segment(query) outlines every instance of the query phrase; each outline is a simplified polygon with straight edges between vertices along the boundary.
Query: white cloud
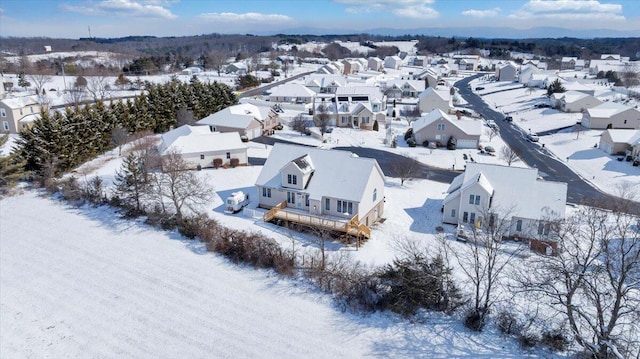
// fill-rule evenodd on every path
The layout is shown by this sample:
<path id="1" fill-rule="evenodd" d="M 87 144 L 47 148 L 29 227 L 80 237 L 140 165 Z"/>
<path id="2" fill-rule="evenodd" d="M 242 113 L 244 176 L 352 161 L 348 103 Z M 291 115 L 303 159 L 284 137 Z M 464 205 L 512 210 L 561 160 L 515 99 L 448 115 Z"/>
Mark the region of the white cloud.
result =
<path id="1" fill-rule="evenodd" d="M 404 17 L 418 19 L 433 19 L 439 17 L 439 12 L 434 9 L 424 5 L 413 5 L 405 7 L 394 9 L 393 13 L 400 17 Z"/>
<path id="2" fill-rule="evenodd" d="M 531 0 L 522 6 L 522 8 L 511 14 L 507 17 L 516 20 L 535 19 L 546 20 L 589 21 L 597 21 L 601 23 L 604 21 L 625 21 L 625 17 L 622 14 L 622 5 L 618 4 L 603 4 L 596 0 Z"/>
<path id="3" fill-rule="evenodd" d="M 132 0 L 105 0 L 94 3 L 90 2 L 83 4 L 62 4 L 61 7 L 66 10 L 81 13 L 87 15 L 102 15 L 106 14 L 110 15 L 114 14 L 123 16 L 144 17 L 171 19 L 178 17 L 168 9 L 160 5 L 159 1 L 146 1 L 144 2 Z M 166 1 L 161 4 L 168 4 Z"/>
<path id="4" fill-rule="evenodd" d="M 434 0 L 335 0 L 333 1 L 340 4 L 349 5 L 345 10 L 348 13 L 355 14 L 366 13 L 374 11 L 392 11 L 396 16 L 418 19 L 430 19 L 437 18 L 439 15 L 438 11 L 427 5 L 432 4 L 436 1 Z"/>
<path id="5" fill-rule="evenodd" d="M 212 20 L 222 22 L 240 22 L 263 23 L 276 23 L 291 22 L 294 20 L 290 17 L 285 15 L 277 14 L 248 13 L 236 13 L 227 12 L 223 13 L 204 13 L 199 15 L 202 19 Z"/>
<path id="6" fill-rule="evenodd" d="M 479 10 L 471 9 L 463 11 L 461 14 L 465 16 L 469 16 L 479 18 L 484 18 L 493 17 L 497 16 L 500 12 L 502 10 L 498 7 L 496 7 L 496 8 L 484 10 Z"/>

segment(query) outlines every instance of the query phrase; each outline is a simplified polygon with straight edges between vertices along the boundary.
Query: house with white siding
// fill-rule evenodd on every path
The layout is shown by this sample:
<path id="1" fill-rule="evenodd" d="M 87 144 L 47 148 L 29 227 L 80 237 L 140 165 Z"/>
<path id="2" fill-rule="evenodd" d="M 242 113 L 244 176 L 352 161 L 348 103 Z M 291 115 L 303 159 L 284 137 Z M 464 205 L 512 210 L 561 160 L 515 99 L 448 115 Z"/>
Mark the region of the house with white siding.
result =
<path id="1" fill-rule="evenodd" d="M 384 207 L 384 175 L 375 159 L 358 157 L 347 151 L 329 150 L 295 145 L 276 143 L 270 153 L 256 181 L 258 193 L 258 207 L 269 209 L 264 217 L 265 221 L 278 220 L 315 228 L 345 233 L 355 237 L 370 238 L 370 227 L 382 218 Z"/>
<path id="2" fill-rule="evenodd" d="M 429 87 L 418 96 L 418 106 L 419 110 L 423 113 L 427 113 L 432 111 L 436 109 L 442 110 L 443 112 L 447 113 L 451 107 L 451 96 L 449 90 L 442 90 Z"/>
<path id="3" fill-rule="evenodd" d="M 455 119 L 439 109 L 434 109 L 433 111 L 413 122 L 411 125 L 415 139 L 417 144 L 423 144 L 425 140 L 431 143 L 439 143 L 444 146 L 451 137 L 455 138 L 457 148 L 467 148 L 474 149 L 478 147 L 482 130 L 482 121 L 476 120 Z"/>
<path id="4" fill-rule="evenodd" d="M 266 106 L 258 106 L 248 103 L 242 103 L 225 108 L 196 122 L 197 126 L 207 126 L 213 132 L 238 132 L 241 136 L 245 136 L 248 140 L 264 135 L 268 135 L 272 133 L 274 128 L 279 122 L 279 118 L 278 114 L 272 107 Z"/>
<path id="5" fill-rule="evenodd" d="M 626 106 L 622 104 L 613 102 L 605 102 L 597 106 L 588 109 L 584 112 L 582 120 L 582 125 L 587 128 L 592 129 L 640 129 L 640 111 L 634 108 Z"/>

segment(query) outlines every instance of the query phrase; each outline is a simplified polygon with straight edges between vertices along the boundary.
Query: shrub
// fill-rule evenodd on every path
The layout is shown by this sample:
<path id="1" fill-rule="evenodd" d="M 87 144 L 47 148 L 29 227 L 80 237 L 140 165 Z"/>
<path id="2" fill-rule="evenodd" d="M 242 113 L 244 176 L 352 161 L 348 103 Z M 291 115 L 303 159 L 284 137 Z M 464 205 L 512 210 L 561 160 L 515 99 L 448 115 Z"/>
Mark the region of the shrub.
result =
<path id="1" fill-rule="evenodd" d="M 216 169 L 221 167 L 223 163 L 223 160 L 219 158 L 215 158 L 214 160 L 213 158 L 213 167 Z"/>
<path id="2" fill-rule="evenodd" d="M 498 328 L 502 334 L 514 334 L 522 330 L 522 326 L 518 322 L 516 318 L 511 312 L 506 311 L 502 311 L 498 313 L 496 320 Z"/>
<path id="3" fill-rule="evenodd" d="M 404 140 L 406 141 L 413 137 L 413 130 L 412 128 L 408 128 L 404 135 Z"/>
<path id="4" fill-rule="evenodd" d="M 474 309 L 470 309 L 465 315 L 464 326 L 472 330 L 480 332 L 484 329 L 485 323 L 482 313 Z"/>
<path id="5" fill-rule="evenodd" d="M 430 141 L 426 140 L 422 143 L 422 146 L 427 147 L 429 146 L 429 142 Z"/>
<path id="6" fill-rule="evenodd" d="M 393 138 L 391 143 L 391 147 L 394 148 L 398 147 L 397 146 L 397 139 L 395 138 Z"/>
<path id="7" fill-rule="evenodd" d="M 375 120 L 373 124 L 373 131 L 378 131 L 379 129 L 379 124 L 377 120 Z"/>
<path id="8" fill-rule="evenodd" d="M 407 140 L 407 145 L 410 147 L 416 147 L 416 143 L 414 139 L 413 138 L 409 138 L 411 139 Z"/>
<path id="9" fill-rule="evenodd" d="M 231 158 L 230 161 L 230 166 L 233 168 L 237 167 L 239 164 L 239 159 L 237 158 Z"/>
<path id="10" fill-rule="evenodd" d="M 529 330 L 523 330 L 518 337 L 518 341 L 521 346 L 525 348 L 531 348 L 535 346 L 540 340 L 539 336 L 535 333 Z"/>
<path id="11" fill-rule="evenodd" d="M 455 150 L 457 146 L 457 141 L 455 137 L 452 136 L 448 139 L 447 144 L 447 149 L 450 150 Z"/>
<path id="12" fill-rule="evenodd" d="M 569 345 L 569 341 L 562 329 L 555 329 L 548 331 L 544 331 L 542 334 L 541 342 L 546 346 L 555 351 L 565 351 Z"/>

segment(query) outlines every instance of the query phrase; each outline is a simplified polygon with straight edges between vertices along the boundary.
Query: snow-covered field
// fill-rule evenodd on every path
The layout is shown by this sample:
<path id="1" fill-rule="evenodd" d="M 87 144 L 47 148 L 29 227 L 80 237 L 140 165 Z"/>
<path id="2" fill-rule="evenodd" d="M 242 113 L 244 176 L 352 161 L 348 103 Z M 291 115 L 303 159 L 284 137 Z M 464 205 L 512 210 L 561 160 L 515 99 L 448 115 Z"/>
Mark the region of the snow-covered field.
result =
<path id="1" fill-rule="evenodd" d="M 388 312 L 362 316 L 341 312 L 327 295 L 322 294 L 296 279 L 283 279 L 268 271 L 258 271 L 232 265 L 215 254 L 207 253 L 199 242 L 182 239 L 179 235 L 152 229 L 138 222 L 122 220 L 109 208 L 72 208 L 30 190 L 23 194 L 0 201 L 0 358 L 81 358 L 92 357 L 183 358 L 297 358 L 303 356 L 318 358 L 394 357 L 398 358 L 501 357 L 538 357 L 542 353 L 521 351 L 515 341 L 501 337 L 493 328 L 478 334 L 464 329 L 459 319 L 436 314 L 422 314 L 410 322 Z M 394 244 L 405 234 L 429 242 L 433 224 L 439 221 L 436 215 L 442 185 L 417 180 L 404 188 L 392 182 L 386 187 L 389 192 L 388 216 L 393 219 L 374 230 L 374 238 L 356 252 L 336 246 L 329 247 L 349 251 L 358 259 L 392 257 Z M 248 185 L 256 169 L 207 170 L 219 193 Z M 266 225 L 251 218 L 223 215 L 212 210 L 214 217 L 249 230 Z"/>

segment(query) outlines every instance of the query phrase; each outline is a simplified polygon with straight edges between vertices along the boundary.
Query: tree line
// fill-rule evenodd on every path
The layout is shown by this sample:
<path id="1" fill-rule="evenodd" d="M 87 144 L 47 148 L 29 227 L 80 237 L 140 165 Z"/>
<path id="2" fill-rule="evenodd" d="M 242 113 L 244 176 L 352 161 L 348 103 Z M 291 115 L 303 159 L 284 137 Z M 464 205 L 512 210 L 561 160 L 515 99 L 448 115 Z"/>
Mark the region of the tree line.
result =
<path id="1" fill-rule="evenodd" d="M 187 112 L 190 118 L 202 118 L 236 103 L 236 97 L 227 85 L 217 83 L 207 84 L 199 82 L 185 83 L 174 81 L 164 84 L 146 84 L 146 92 L 131 100 L 104 102 L 100 100 L 93 104 L 77 105 L 69 107 L 62 111 L 43 112 L 30 128 L 20 132 L 16 151 L 20 160 L 26 162 L 25 169 L 40 177 L 49 177 L 63 173 L 120 144 L 122 136 L 118 133 L 132 134 L 147 131 L 158 133 L 165 132 L 178 124 L 179 114 Z"/>

